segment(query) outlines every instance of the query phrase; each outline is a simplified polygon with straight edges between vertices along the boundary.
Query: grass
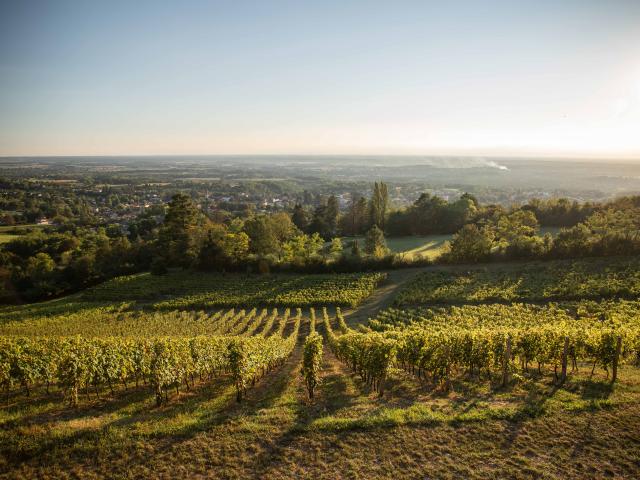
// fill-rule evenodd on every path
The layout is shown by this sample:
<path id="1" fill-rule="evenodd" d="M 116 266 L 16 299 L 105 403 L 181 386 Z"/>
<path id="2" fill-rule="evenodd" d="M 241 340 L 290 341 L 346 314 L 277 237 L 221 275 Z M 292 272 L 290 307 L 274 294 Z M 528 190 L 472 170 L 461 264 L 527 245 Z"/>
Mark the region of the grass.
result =
<path id="1" fill-rule="evenodd" d="M 390 237 L 386 238 L 387 245 L 391 252 L 397 254 L 403 254 L 410 259 L 419 255 L 431 259 L 433 259 L 442 253 L 445 242 L 450 240 L 453 235 L 445 235 L 414 236 L 400 237 Z M 342 240 L 344 245 L 345 251 L 349 251 L 350 242 L 357 239 L 362 249 L 364 245 L 364 237 L 343 237 Z"/>
<path id="2" fill-rule="evenodd" d="M 19 235 L 3 233 L 0 233 L 0 244 L 7 243 L 19 237 Z"/>
<path id="3" fill-rule="evenodd" d="M 20 224 L 18 225 L 6 225 L 0 226 L 0 233 L 14 232 L 17 234 L 22 234 L 34 229 L 44 228 L 48 226 L 43 224 Z"/>
<path id="4" fill-rule="evenodd" d="M 44 228 L 47 225 L 35 224 L 26 224 L 24 225 L 6 225 L 0 226 L 0 244 L 7 243 L 19 237 L 20 236 L 36 229 Z"/>

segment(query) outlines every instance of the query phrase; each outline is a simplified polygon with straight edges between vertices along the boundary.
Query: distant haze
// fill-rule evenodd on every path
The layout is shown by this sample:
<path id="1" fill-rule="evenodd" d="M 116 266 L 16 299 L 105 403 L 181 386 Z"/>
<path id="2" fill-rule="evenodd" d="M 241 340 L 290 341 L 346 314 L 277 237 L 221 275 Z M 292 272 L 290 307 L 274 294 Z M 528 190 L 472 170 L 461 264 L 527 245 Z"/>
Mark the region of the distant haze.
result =
<path id="1" fill-rule="evenodd" d="M 101 2 L 60 0 L 50 2 L 9 0 L 0 2 L 0 156 L 45 155 L 270 154 L 435 155 L 445 167 L 447 155 L 470 157 L 487 167 L 508 171 L 498 157 L 640 159 L 640 0 L 400 2 L 272 1 L 239 2 L 138 0 Z"/>

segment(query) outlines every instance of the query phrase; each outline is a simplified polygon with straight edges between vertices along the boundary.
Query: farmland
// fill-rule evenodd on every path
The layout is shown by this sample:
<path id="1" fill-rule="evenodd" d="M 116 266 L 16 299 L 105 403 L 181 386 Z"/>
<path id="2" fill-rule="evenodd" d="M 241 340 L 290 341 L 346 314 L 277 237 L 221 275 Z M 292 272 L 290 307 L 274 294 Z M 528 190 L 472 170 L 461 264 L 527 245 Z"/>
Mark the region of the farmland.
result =
<path id="1" fill-rule="evenodd" d="M 82 294 L 82 299 L 86 301 L 125 301 L 152 302 L 155 309 L 202 308 L 236 306 L 308 306 L 330 304 L 355 306 L 372 293 L 378 283 L 384 279 L 384 274 L 300 275 L 277 275 L 265 276 L 229 274 L 203 274 L 195 275 L 189 272 L 177 272 L 164 276 L 156 276 L 145 274 L 116 278 Z"/>
<path id="2" fill-rule="evenodd" d="M 1 365 L 5 376 L 4 406 L 0 407 L 0 470 L 6 478 L 43 477 L 134 477 L 213 476 L 217 478 L 415 478 L 419 476 L 484 478 L 488 476 L 574 478 L 633 475 L 638 471 L 640 414 L 639 303 L 606 294 L 598 298 L 578 280 L 576 293 L 559 302 L 513 303 L 502 297 L 471 301 L 461 294 L 447 296 L 448 302 L 427 302 L 384 309 L 359 328 L 347 314 L 365 306 L 384 275 L 274 275 L 262 277 L 174 272 L 166 276 L 139 275 L 119 278 L 72 296 L 38 304 L 6 307 L 0 310 Z M 422 299 L 434 299 L 443 275 L 460 276 L 459 267 L 433 267 L 407 276 L 407 282 L 388 294 L 399 299 L 419 282 Z M 495 265 L 474 278 L 474 288 L 496 289 L 492 282 L 504 285 L 511 270 Z M 618 290 L 635 282 L 633 263 L 619 259 L 602 278 L 617 278 Z M 573 272 L 598 272 L 598 261 L 573 262 Z M 533 283 L 540 264 L 521 267 L 521 277 Z M 558 273 L 562 264 L 549 263 L 546 268 Z M 434 275 L 439 283 L 425 284 L 424 277 Z M 512 352 L 504 357 L 507 338 Z M 309 385 L 316 387 L 310 400 Z M 567 446 L 575 452 L 566 457 Z"/>
<path id="3" fill-rule="evenodd" d="M 466 303 L 528 301 L 543 301 L 617 297 L 636 298 L 640 293 L 640 261 L 636 258 L 620 257 L 613 259 L 596 259 L 565 261 L 537 262 L 515 265 L 494 265 L 478 267 L 437 270 L 426 272 L 416 277 L 396 298 L 396 305 L 451 303 Z"/>

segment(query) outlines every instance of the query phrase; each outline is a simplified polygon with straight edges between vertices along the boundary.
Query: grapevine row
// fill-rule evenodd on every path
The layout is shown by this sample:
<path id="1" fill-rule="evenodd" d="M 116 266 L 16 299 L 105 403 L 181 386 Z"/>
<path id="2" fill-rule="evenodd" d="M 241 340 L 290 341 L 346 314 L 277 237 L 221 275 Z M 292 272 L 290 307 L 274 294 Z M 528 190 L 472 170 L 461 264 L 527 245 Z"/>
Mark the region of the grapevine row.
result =
<path id="1" fill-rule="evenodd" d="M 131 382 L 137 385 L 141 382 L 152 387 L 158 405 L 167 400 L 169 390 L 174 387 L 177 392 L 182 384 L 191 389 L 196 379 L 212 378 L 226 372 L 230 373 L 236 383 L 239 399 L 249 383 L 253 384 L 257 379 L 283 362 L 294 348 L 301 317 L 299 311 L 294 330 L 286 339 L 279 335 L 246 337 L 202 336 L 187 338 L 171 338 L 139 339 L 112 337 L 85 339 L 80 337 L 64 338 L 26 338 L 0 337 L 0 385 L 7 390 L 19 384 L 28 395 L 32 386 L 41 383 L 49 387 L 55 384 L 60 386 L 72 405 L 77 405 L 80 392 L 84 390 L 87 395 L 91 389 L 98 395 L 100 387 L 107 387 L 113 392 L 119 385 L 126 389 Z"/>

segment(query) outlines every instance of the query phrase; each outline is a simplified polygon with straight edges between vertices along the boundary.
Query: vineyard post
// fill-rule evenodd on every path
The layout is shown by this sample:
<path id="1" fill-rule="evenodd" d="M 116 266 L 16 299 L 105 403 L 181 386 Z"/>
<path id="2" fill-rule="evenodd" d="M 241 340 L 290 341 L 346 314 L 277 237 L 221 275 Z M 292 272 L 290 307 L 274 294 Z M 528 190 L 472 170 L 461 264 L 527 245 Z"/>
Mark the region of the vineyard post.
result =
<path id="1" fill-rule="evenodd" d="M 510 381 L 510 370 L 509 366 L 511 357 L 511 337 L 512 336 L 508 335 L 506 341 L 503 362 L 503 371 L 502 386 L 506 386 Z"/>
<path id="2" fill-rule="evenodd" d="M 622 348 L 622 337 L 617 335 L 616 346 L 616 350 L 612 365 L 612 378 L 611 382 L 613 383 L 617 380 L 617 376 L 619 360 L 621 354 Z"/>
<path id="3" fill-rule="evenodd" d="M 566 381 L 567 373 L 568 356 L 569 342 L 569 338 L 565 335 L 564 341 L 562 357 L 562 367 L 561 374 L 560 383 L 564 383 Z"/>
<path id="4" fill-rule="evenodd" d="M 384 390 L 386 378 L 386 373 L 383 373 L 380 377 L 378 385 L 378 389 L 379 397 L 382 397 L 384 393 Z"/>

